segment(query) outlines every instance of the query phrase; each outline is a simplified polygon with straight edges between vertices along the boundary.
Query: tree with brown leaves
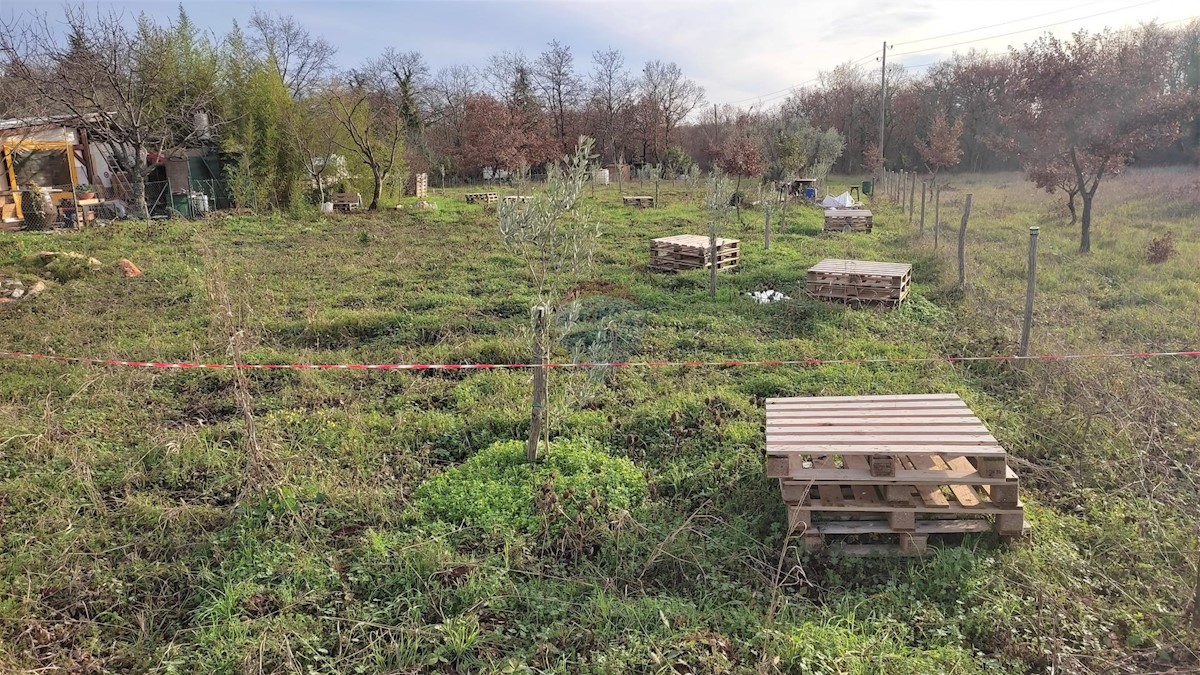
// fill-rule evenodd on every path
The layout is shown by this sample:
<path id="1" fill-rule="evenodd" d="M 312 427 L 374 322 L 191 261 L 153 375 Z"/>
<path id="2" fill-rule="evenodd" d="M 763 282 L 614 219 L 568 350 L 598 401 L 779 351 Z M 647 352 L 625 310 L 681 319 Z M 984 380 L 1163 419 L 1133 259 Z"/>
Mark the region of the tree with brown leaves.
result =
<path id="1" fill-rule="evenodd" d="M 1196 94 L 1169 86 L 1172 37 L 1153 23 L 1137 31 L 1089 33 L 1081 30 L 1066 41 L 1047 35 L 1011 53 L 1013 72 L 1009 88 L 1009 102 L 1004 111 L 1005 137 L 997 144 L 1017 157 L 1032 182 L 1049 189 L 1062 180 L 1065 167 L 1082 202 L 1080 253 L 1090 252 L 1093 199 L 1103 178 L 1120 173 L 1134 158 L 1134 154 L 1177 139 L 1182 121 L 1196 110 Z"/>
<path id="2" fill-rule="evenodd" d="M 931 186 L 936 184 L 937 174 L 941 169 L 958 164 L 963 154 L 959 141 L 963 127 L 963 120 L 956 120 L 951 124 L 944 113 L 934 117 L 929 135 L 926 139 L 919 139 L 916 144 L 917 151 L 931 175 Z"/>

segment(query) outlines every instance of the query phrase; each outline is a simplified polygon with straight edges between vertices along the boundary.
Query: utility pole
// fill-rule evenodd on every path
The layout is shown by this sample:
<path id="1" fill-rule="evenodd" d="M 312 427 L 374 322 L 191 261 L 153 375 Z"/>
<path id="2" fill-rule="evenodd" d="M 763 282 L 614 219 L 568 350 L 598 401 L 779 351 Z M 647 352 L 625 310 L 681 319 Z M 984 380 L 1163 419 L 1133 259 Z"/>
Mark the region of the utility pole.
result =
<path id="1" fill-rule="evenodd" d="M 887 44 L 884 40 L 883 45 L 881 61 L 881 92 L 880 111 L 879 134 L 879 149 L 881 166 L 884 165 L 884 141 L 885 125 L 886 103 L 886 60 Z"/>
<path id="2" fill-rule="evenodd" d="M 1039 227 L 1034 226 L 1029 228 L 1029 236 L 1030 234 L 1027 273 L 1027 287 L 1023 326 L 1019 350 L 1019 356 L 1028 356 L 1031 328 L 1033 320 L 1034 298 L 1036 283 L 1037 246 L 1039 231 Z M 1023 362 L 1018 362 L 1019 366 Z"/>

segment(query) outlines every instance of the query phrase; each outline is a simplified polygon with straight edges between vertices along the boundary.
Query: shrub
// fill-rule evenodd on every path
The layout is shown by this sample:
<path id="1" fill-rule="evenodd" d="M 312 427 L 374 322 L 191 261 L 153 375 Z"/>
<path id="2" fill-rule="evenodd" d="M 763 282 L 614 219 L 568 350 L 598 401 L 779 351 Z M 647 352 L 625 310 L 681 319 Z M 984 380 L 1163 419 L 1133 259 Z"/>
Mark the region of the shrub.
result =
<path id="1" fill-rule="evenodd" d="M 21 207 L 25 230 L 38 231 L 50 229 L 52 222 L 47 212 L 45 195 L 36 184 L 31 183 L 20 191 Z"/>
<path id="2" fill-rule="evenodd" d="M 1175 241 L 1173 233 L 1167 232 L 1166 234 L 1152 239 L 1148 247 L 1147 252 L 1148 262 L 1156 264 L 1165 262 L 1176 254 Z"/>
<path id="3" fill-rule="evenodd" d="M 423 483 L 415 493 L 415 503 L 428 514 L 444 521 L 467 524 L 486 529 L 501 528 L 538 538 L 544 547 L 578 555 L 591 551 L 606 538 L 613 522 L 619 522 L 623 512 L 639 506 L 647 496 L 647 483 L 639 469 L 626 459 L 613 457 L 603 452 L 598 444 L 588 440 L 561 440 L 551 444 L 540 462 L 532 465 L 525 460 L 525 442 L 513 440 L 494 444 L 462 464 Z"/>

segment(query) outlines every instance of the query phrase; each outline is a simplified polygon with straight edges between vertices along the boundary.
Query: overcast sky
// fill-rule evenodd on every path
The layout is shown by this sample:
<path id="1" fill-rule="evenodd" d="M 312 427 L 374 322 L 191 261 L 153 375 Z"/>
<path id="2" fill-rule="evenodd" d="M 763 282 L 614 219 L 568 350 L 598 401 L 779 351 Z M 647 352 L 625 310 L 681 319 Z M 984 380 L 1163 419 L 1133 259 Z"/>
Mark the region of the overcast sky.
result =
<path id="1" fill-rule="evenodd" d="M 782 100 L 789 87 L 812 80 L 820 72 L 848 60 L 861 60 L 864 67 L 875 68 L 883 40 L 896 45 L 887 58 L 915 69 L 956 52 L 974 48 L 1002 52 L 1009 44 L 1021 44 L 1046 31 L 1064 35 L 1078 29 L 1122 28 L 1154 19 L 1164 24 L 1200 14 L 1200 2 L 1185 0 L 849 0 L 822 3 L 800 0 L 586 0 L 551 2 L 504 0 L 405 0 L 383 1 L 327 0 L 263 0 L 257 3 L 220 0 L 186 0 L 183 4 L 195 22 L 222 35 L 235 20 L 243 25 L 254 7 L 289 14 L 337 46 L 339 65 L 349 68 L 389 47 L 422 52 L 434 70 L 457 63 L 482 65 L 490 53 L 517 49 L 535 57 L 552 38 L 572 46 L 578 70 L 587 71 L 594 50 L 613 47 L 625 53 L 627 67 L 636 72 L 649 59 L 677 62 L 687 74 L 705 87 L 709 103 L 772 104 Z M 177 0 L 131 2 L 88 2 L 86 6 L 113 7 L 166 20 L 175 16 Z M 2 0 L 3 14 L 56 7 L 49 1 Z"/>

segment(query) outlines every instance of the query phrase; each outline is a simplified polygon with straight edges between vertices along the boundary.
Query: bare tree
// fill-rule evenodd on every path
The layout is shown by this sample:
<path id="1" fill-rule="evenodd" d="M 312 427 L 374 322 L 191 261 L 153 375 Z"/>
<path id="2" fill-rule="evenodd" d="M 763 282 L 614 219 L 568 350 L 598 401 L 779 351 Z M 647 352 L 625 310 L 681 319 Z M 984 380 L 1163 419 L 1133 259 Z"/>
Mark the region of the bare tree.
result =
<path id="1" fill-rule="evenodd" d="M 589 81 L 591 103 L 596 118 L 594 123 L 598 131 L 602 154 L 610 160 L 616 160 L 619 140 L 623 134 L 622 121 L 626 113 L 633 104 L 635 85 L 624 66 L 624 59 L 620 51 L 611 48 L 607 50 L 599 50 L 593 53 L 593 68 Z"/>
<path id="2" fill-rule="evenodd" d="M 399 99 L 400 113 L 409 132 L 419 132 L 426 125 L 429 112 L 425 104 L 428 99 L 427 90 L 429 86 L 429 68 L 422 54 L 416 51 L 401 52 L 393 48 L 387 48 L 374 68 L 388 73 L 394 82 Z"/>
<path id="3" fill-rule="evenodd" d="M 567 122 L 568 116 L 572 110 L 576 109 L 582 98 L 584 88 L 581 80 L 574 68 L 574 59 L 569 46 L 564 45 L 553 39 L 549 44 L 548 49 L 541 54 L 534 65 L 534 82 L 550 112 L 557 137 L 563 151 L 568 151 L 575 140 L 568 141 Z"/>
<path id="4" fill-rule="evenodd" d="M 248 22 L 252 30 L 250 40 L 253 47 L 274 64 L 293 98 L 298 98 L 313 91 L 332 67 L 336 49 L 322 37 L 312 35 L 309 30 L 298 23 L 292 16 L 261 11 L 256 9 Z"/>
<path id="5" fill-rule="evenodd" d="M 215 77 L 216 62 L 209 46 L 197 40 L 193 27 L 182 10 L 178 22 L 163 28 L 142 15 L 132 26 L 114 12 L 92 15 L 81 7 L 66 7 L 64 36 L 57 16 L 52 24 L 44 14 L 28 14 L 11 22 L 0 23 L 0 53 L 8 62 L 8 74 L 42 101 L 45 114 L 66 114 L 95 141 L 107 144 L 119 169 L 129 173 L 133 214 L 148 218 L 144 183 L 151 169 L 147 155 L 186 145 L 210 133 L 207 125 L 196 123 L 196 114 L 209 112 L 216 94 Z"/>
<path id="6" fill-rule="evenodd" d="M 529 80 L 532 67 L 527 57 L 521 52 L 504 51 L 490 56 L 485 66 L 479 70 L 480 78 L 487 92 L 511 107 L 523 105 L 525 101 L 516 100 L 522 97 L 532 95 L 532 84 Z M 522 79 L 526 80 L 524 86 L 519 85 Z"/>
<path id="7" fill-rule="evenodd" d="M 673 62 L 665 63 L 656 60 L 646 63 L 640 84 L 643 95 L 648 99 L 657 122 L 657 126 L 662 132 L 660 145 L 656 136 L 654 143 L 655 157 L 669 145 L 672 132 L 688 115 L 705 101 L 704 89 L 694 81 L 685 77 L 678 65 Z"/>
<path id="8" fill-rule="evenodd" d="M 427 124 L 431 126 L 450 126 L 461 132 L 461 126 L 465 113 L 465 103 L 468 98 L 480 92 L 480 78 L 478 72 L 469 66 L 456 65 L 443 68 L 438 71 L 425 91 L 426 106 L 428 111 Z"/>
<path id="9" fill-rule="evenodd" d="M 340 148 L 357 156 L 372 174 L 373 192 L 368 211 L 377 211 L 384 182 L 403 160 L 402 153 L 405 130 L 402 118 L 399 114 L 395 94 L 380 73 L 364 69 L 347 74 L 347 82 L 332 86 L 327 95 L 329 109 L 344 135 L 338 134 L 336 143 Z"/>
<path id="10" fill-rule="evenodd" d="M 292 118 L 286 126 L 290 141 L 310 180 L 317 190 L 321 202 L 325 202 L 325 187 L 334 150 L 338 147 L 337 136 L 338 119 L 333 115 L 330 97 L 310 97 L 297 102 L 289 111 Z"/>

